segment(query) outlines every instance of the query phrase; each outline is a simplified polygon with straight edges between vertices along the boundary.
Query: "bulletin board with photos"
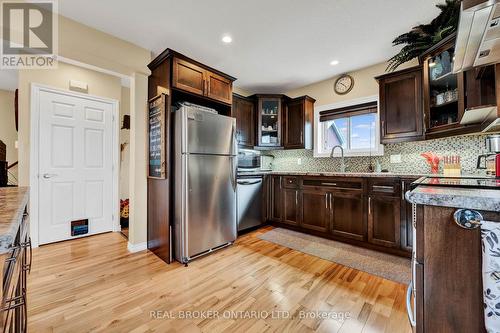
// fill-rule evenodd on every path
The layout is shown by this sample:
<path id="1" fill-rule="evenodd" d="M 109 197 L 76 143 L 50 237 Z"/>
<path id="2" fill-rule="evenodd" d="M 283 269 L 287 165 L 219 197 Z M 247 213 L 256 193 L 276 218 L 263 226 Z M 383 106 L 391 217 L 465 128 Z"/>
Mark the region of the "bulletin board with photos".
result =
<path id="1" fill-rule="evenodd" d="M 149 147 L 148 151 L 149 157 L 148 178 L 165 179 L 166 177 L 166 139 L 165 135 L 166 121 L 166 112 L 167 94 L 161 94 L 149 100 L 148 107 L 148 139 Z"/>

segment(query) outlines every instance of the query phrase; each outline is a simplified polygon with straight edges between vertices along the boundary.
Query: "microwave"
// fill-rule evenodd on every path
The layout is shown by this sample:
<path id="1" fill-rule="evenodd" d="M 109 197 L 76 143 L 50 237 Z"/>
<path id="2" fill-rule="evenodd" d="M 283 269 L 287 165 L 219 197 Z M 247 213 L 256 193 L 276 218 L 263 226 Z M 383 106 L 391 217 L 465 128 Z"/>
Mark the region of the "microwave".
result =
<path id="1" fill-rule="evenodd" d="M 238 170 L 243 171 L 272 171 L 272 163 L 274 159 L 274 156 L 261 154 L 261 152 L 253 150 L 240 149 L 238 153 Z"/>

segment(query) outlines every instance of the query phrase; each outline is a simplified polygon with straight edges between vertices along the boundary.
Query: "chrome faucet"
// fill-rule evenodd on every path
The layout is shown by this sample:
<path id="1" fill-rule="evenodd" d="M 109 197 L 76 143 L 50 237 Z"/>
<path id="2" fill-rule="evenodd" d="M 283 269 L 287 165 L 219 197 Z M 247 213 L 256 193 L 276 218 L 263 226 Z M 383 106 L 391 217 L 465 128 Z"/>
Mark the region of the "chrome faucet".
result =
<path id="1" fill-rule="evenodd" d="M 340 148 L 341 152 L 341 168 L 340 172 L 346 172 L 345 159 L 344 154 L 344 150 L 342 146 L 341 145 L 337 145 L 333 147 L 331 151 L 330 157 L 333 157 L 334 152 L 337 147 Z"/>

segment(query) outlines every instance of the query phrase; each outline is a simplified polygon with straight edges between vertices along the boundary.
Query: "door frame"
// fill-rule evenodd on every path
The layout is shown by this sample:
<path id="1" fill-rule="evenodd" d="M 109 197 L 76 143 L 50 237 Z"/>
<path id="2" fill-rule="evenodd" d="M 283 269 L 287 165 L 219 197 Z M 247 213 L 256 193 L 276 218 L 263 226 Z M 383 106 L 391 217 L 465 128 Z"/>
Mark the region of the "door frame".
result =
<path id="1" fill-rule="evenodd" d="M 40 92 L 43 91 L 72 97 L 86 99 L 111 104 L 112 110 L 112 179 L 112 200 L 113 204 L 112 211 L 112 231 L 116 232 L 121 230 L 119 222 L 120 211 L 119 198 L 119 171 L 120 167 L 119 162 L 119 102 L 113 99 L 95 96 L 71 91 L 37 83 L 31 83 L 30 120 L 30 200 L 29 206 L 30 222 L 30 234 L 33 247 L 39 247 L 39 162 L 40 142 L 39 138 L 40 132 Z M 85 237 L 89 235 L 74 236 L 74 238 Z"/>

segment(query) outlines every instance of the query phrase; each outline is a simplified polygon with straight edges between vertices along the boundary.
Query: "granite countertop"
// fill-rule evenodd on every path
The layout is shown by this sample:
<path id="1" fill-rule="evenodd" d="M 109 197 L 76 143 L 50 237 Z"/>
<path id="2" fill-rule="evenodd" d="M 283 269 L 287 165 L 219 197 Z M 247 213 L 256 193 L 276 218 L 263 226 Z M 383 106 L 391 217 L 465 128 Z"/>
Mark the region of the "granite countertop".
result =
<path id="1" fill-rule="evenodd" d="M 11 247 L 13 243 L 24 213 L 24 209 L 28 202 L 29 195 L 29 191 L 28 187 L 6 187 L 4 188 L 0 188 L 0 254 L 8 251 L 9 247 Z"/>
<path id="2" fill-rule="evenodd" d="M 372 172 L 374 173 L 366 172 L 321 172 L 317 171 L 313 172 L 281 171 L 273 171 L 269 174 L 278 175 L 291 175 L 314 176 L 337 177 L 404 177 L 412 177 L 412 178 L 425 176 L 421 174 L 402 173 L 380 172 Z"/>
<path id="3" fill-rule="evenodd" d="M 405 192 L 406 199 L 410 202 L 416 204 L 457 208 L 470 209 L 500 212 L 500 190 L 486 189 L 460 188 L 454 187 L 450 188 L 433 186 L 418 186 L 411 191 Z"/>
<path id="4" fill-rule="evenodd" d="M 261 171 L 238 171 L 238 176 L 255 175 L 273 175 L 306 176 L 313 176 L 336 177 L 391 177 L 408 178 L 431 177 L 444 177 L 444 175 L 440 174 L 405 173 L 383 172 L 375 172 L 371 173 L 367 172 L 331 172 L 309 171 L 276 171 L 265 170 Z M 479 175 L 463 175 L 459 176 L 465 178 L 469 177 L 474 178 L 490 178 L 483 175 Z"/>
<path id="5" fill-rule="evenodd" d="M 309 171 L 274 171 L 265 170 L 261 171 L 239 171 L 237 176 L 256 175 L 268 175 L 303 176 L 313 176 L 336 177 L 403 177 L 407 177 L 416 178 L 421 177 L 426 175 L 419 174 L 401 173 L 397 173 L 373 172 L 375 173 L 363 172 L 321 172 L 317 171 L 313 172 Z"/>

